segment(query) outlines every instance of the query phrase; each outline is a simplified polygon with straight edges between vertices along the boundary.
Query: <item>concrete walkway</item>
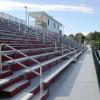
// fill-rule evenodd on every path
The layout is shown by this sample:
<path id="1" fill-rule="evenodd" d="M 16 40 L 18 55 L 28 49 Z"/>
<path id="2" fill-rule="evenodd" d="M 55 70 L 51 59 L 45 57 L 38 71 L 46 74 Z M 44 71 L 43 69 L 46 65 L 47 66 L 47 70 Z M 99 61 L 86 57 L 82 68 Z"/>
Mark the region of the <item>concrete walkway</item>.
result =
<path id="1" fill-rule="evenodd" d="M 82 56 L 78 58 L 77 62 L 72 64 L 69 66 L 68 67 L 59 77 L 55 83 L 53 83 L 49 89 L 50 91 L 50 95 L 48 99 L 49 100 L 100 100 L 100 97 L 98 84 L 96 74 L 94 63 L 92 55 L 92 52 L 90 48 L 82 55 Z"/>

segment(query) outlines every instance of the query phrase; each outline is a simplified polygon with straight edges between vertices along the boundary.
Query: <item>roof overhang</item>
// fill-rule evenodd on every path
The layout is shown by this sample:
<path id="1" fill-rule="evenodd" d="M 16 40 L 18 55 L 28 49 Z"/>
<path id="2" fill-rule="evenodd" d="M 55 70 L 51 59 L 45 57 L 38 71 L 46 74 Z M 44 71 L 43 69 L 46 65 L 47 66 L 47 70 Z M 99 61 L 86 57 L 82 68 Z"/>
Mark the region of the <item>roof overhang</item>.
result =
<path id="1" fill-rule="evenodd" d="M 53 18 L 53 17 L 42 11 L 40 12 L 31 12 L 27 13 L 30 14 L 28 15 L 35 18 L 40 17 L 41 19 L 44 15 L 45 16 L 49 18 L 57 23 L 61 26 L 64 26 L 62 24 Z"/>

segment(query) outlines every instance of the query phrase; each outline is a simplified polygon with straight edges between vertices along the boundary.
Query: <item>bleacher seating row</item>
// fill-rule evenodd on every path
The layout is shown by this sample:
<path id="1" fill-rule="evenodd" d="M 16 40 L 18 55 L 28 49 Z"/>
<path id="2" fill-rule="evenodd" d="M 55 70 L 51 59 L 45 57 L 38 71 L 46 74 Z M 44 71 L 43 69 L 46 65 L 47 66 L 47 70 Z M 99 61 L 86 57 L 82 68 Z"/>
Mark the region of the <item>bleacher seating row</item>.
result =
<path id="1" fill-rule="evenodd" d="M 49 93 L 48 87 L 51 85 L 56 78 L 71 62 L 76 61 L 77 58 L 85 49 L 86 48 L 79 43 L 69 39 L 65 39 L 65 37 L 60 34 L 55 33 L 48 30 L 39 29 L 31 28 L 30 27 L 25 25 L 26 24 L 20 24 L 11 20 L 5 19 L 7 18 L 0 17 L 0 66 L 0 71 L 1 69 L 0 76 L 0 100 L 47 100 Z M 36 61 L 40 62 L 42 70 L 42 83 L 43 87 L 41 99 L 40 96 L 40 77 L 35 73 L 32 72 L 34 71 L 40 74 L 40 65 L 36 63 Z M 33 59 L 37 60 L 35 61 L 31 60 Z M 26 29 L 26 34 L 25 31 L 25 27 Z M 49 69 L 51 70 L 53 71 L 49 71 Z M 62 45 L 63 42 L 63 47 Z"/>

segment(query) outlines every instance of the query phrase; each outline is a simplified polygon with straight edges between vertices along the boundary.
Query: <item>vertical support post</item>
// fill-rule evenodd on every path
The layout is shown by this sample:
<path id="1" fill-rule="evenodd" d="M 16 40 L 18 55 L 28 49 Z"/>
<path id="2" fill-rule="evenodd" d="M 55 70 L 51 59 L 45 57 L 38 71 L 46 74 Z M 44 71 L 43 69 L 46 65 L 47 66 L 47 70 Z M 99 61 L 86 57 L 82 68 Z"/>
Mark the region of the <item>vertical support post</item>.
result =
<path id="1" fill-rule="evenodd" d="M 24 75 L 25 80 L 27 80 L 27 76 L 25 72 Z"/>
<path id="2" fill-rule="evenodd" d="M 46 30 L 46 34 L 48 38 L 48 30 Z"/>
<path id="3" fill-rule="evenodd" d="M 62 56 L 63 54 L 64 49 L 63 51 L 64 48 L 63 41 L 62 42 Z"/>
<path id="4" fill-rule="evenodd" d="M 19 30 L 20 32 L 20 27 L 21 21 L 19 19 Z"/>
<path id="5" fill-rule="evenodd" d="M 37 40 L 39 40 L 37 29 L 37 23 L 35 19 L 35 32 Z"/>
<path id="6" fill-rule="evenodd" d="M 40 100 L 41 100 L 42 96 L 43 89 L 42 78 L 42 66 L 40 64 Z"/>
<path id="7" fill-rule="evenodd" d="M 25 26 L 25 35 L 26 33 L 26 24 Z"/>
<path id="8" fill-rule="evenodd" d="M 59 39 L 60 40 L 58 36 L 58 43 L 60 42 Z"/>
<path id="9" fill-rule="evenodd" d="M 76 50 L 74 48 L 74 62 L 76 62 Z"/>
<path id="10" fill-rule="evenodd" d="M 55 51 L 57 51 L 57 44 L 55 39 Z"/>
<path id="11" fill-rule="evenodd" d="M 3 22 L 3 16 L 2 18 L 2 24 Z"/>
<path id="12" fill-rule="evenodd" d="M 10 16 L 8 14 L 8 26 L 9 24 Z"/>
<path id="13" fill-rule="evenodd" d="M 2 46 L 1 44 L 0 47 L 0 72 L 2 72 L 2 48 L 1 50 Z"/>
<path id="14" fill-rule="evenodd" d="M 44 44 L 44 33 L 43 35 L 43 40 L 42 40 Z"/>
<path id="15" fill-rule="evenodd" d="M 4 21 L 3 17 L 4 18 L 3 13 L 2 12 L 2 18 L 1 16 L 2 20 L 2 24 Z"/>
<path id="16" fill-rule="evenodd" d="M 82 45 L 81 47 L 81 55 L 83 51 L 82 49 Z"/>
<path id="17" fill-rule="evenodd" d="M 63 39 L 64 29 L 64 25 L 62 28 L 63 28 L 62 37 L 62 56 L 63 54 L 63 48 L 64 50 Z"/>

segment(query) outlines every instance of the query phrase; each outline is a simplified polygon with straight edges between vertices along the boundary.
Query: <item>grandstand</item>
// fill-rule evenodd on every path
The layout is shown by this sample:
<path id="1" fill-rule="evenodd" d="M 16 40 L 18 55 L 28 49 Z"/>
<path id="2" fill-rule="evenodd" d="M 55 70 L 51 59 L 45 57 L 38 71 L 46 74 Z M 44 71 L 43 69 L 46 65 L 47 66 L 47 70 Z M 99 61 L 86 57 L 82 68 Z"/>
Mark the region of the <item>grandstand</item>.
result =
<path id="1" fill-rule="evenodd" d="M 59 75 L 67 66 L 73 62 L 75 62 L 77 58 L 78 57 L 86 50 L 85 46 L 75 41 L 69 39 L 65 39 L 64 34 L 59 34 L 55 32 L 50 31 L 50 30 L 41 28 L 37 29 L 33 27 L 31 27 L 25 24 L 26 22 L 22 20 L 6 14 L 4 13 L 0 13 L 0 100 L 47 100 L 50 91 L 48 89 L 50 85 L 53 85 L 53 83 Z"/>

